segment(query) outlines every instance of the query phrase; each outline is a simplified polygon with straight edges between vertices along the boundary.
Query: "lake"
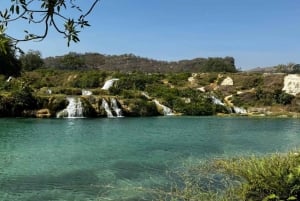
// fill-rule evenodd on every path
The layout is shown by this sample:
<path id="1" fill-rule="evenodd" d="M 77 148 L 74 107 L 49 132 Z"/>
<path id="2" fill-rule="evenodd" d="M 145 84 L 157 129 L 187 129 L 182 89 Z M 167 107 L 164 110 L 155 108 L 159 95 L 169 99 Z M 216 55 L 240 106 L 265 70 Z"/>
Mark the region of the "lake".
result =
<path id="1" fill-rule="evenodd" d="M 258 155 L 277 152 L 285 152 L 300 147 L 300 126 L 299 119 L 287 119 L 232 117 L 155 117 L 151 118 L 77 119 L 0 119 L 0 201 L 33 201 L 56 200 L 77 201 L 112 200 L 146 200 L 141 189 L 149 189 L 164 185 L 168 179 L 165 172 L 177 169 L 186 164 L 217 157 L 226 157 L 230 156 L 254 154 Z"/>

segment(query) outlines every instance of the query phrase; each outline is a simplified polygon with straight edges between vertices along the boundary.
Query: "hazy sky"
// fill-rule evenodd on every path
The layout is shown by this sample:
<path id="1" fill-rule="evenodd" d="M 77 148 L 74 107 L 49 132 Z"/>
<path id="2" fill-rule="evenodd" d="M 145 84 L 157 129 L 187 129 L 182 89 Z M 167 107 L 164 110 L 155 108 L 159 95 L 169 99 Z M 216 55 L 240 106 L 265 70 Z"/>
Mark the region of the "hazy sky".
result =
<path id="1" fill-rule="evenodd" d="M 66 54 L 71 51 L 80 52 L 97 52 L 105 54 L 120 54 L 131 53 L 140 56 L 162 60 L 173 60 L 188 59 L 199 57 L 231 56 L 235 58 L 237 67 L 241 67 L 244 70 L 250 68 L 268 66 L 291 62 L 300 63 L 300 0 L 102 0 L 88 19 L 92 26 L 82 31 L 80 35 L 81 43 L 73 44 L 68 48 L 64 39 L 56 34 L 51 33 L 45 41 L 37 43 L 22 43 L 21 47 L 25 50 L 32 49 L 41 51 L 44 57 Z M 9 31 L 17 32 L 18 25 L 14 24 Z M 82 0 L 86 6 L 91 0 Z"/>

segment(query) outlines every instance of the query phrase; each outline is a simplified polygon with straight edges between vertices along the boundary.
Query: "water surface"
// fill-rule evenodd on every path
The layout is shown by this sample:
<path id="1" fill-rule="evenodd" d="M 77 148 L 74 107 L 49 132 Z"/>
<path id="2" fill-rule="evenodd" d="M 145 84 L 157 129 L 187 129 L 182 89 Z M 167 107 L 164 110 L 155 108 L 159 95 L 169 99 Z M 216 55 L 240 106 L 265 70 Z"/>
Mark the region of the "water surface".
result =
<path id="1" fill-rule="evenodd" d="M 143 200 L 141 189 L 163 186 L 167 181 L 166 172 L 177 168 L 188 162 L 217 157 L 224 157 L 242 154 L 263 154 L 277 152 L 284 152 L 299 147 L 300 143 L 299 132 L 300 128 L 299 119 L 228 118 L 208 117 L 158 117 L 154 118 L 127 118 L 105 119 L 0 119 L 0 200 L 8 201 L 73 200 L 83 201 L 88 200 Z"/>

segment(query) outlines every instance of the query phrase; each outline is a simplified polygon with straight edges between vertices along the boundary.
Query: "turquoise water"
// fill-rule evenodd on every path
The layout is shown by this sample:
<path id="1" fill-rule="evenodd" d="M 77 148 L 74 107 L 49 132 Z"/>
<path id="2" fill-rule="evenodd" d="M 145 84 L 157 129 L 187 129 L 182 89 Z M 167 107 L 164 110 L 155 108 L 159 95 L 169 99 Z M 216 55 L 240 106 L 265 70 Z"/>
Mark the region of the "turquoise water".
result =
<path id="1" fill-rule="evenodd" d="M 186 163 L 217 157 L 224 157 L 241 154 L 262 154 L 287 151 L 299 147 L 300 143 L 299 133 L 300 129 L 299 119 L 228 118 L 208 117 L 162 117 L 158 118 L 130 118 L 108 119 L 0 119 L 0 201 L 15 201 L 72 200 L 84 201 L 103 200 L 145 200 L 143 189 L 149 189 L 164 185 L 167 181 L 166 172 L 177 168 Z"/>

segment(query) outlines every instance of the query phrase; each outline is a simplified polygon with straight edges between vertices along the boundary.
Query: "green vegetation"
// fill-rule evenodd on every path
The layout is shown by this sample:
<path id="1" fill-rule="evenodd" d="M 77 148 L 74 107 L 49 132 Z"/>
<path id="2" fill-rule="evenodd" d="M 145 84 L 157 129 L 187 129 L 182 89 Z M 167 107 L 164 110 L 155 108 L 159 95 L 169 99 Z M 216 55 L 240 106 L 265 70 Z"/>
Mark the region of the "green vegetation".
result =
<path id="1" fill-rule="evenodd" d="M 72 0 L 67 0 L 51 1 L 47 0 L 33 1 L 19 0 L 21 1 L 11 0 L 9 8 L 1 8 L 0 15 L 0 36 L 6 35 L 12 42 L 15 47 L 18 42 L 27 41 L 40 41 L 46 38 L 50 29 L 54 29 L 57 33 L 61 34 L 67 41 L 68 47 L 71 42 L 76 42 L 80 41 L 78 35 L 81 29 L 90 26 L 86 18 L 92 11 L 96 5 L 101 0 L 93 0 L 90 6 L 83 6 L 79 3 Z M 8 27 L 16 21 L 17 21 L 32 25 L 42 32 L 31 31 L 30 29 L 24 30 L 23 36 L 18 36 L 16 37 L 14 33 L 5 33 Z M 0 37 L 0 52 L 4 50 L 3 45 L 6 41 Z M 75 14 L 79 11 L 80 14 Z M 87 10 L 83 10 L 84 7 Z"/>
<path id="2" fill-rule="evenodd" d="M 0 33 L 0 42 L 2 39 L 2 43 L 0 43 L 0 49 L 3 51 L 0 51 L 0 74 L 7 76 L 16 76 L 20 75 L 21 68 L 21 64 L 19 60 L 16 57 L 15 50 L 11 43 L 11 40 L 10 40 L 2 35 Z"/>
<path id="3" fill-rule="evenodd" d="M 43 59 L 41 57 L 41 53 L 39 51 L 29 50 L 26 54 L 22 54 L 19 59 L 22 65 L 22 69 L 26 71 L 31 71 L 42 67 L 44 63 Z"/>
<path id="4" fill-rule="evenodd" d="M 1 66 L 0 89 L 3 104 L 2 108 L 13 108 L 5 101 L 13 101 L 9 104 L 17 103 L 19 112 L 13 112 L 3 111 L 3 116 L 23 115 L 31 109 L 33 114 L 38 110 L 47 108 L 54 117 L 56 111 L 50 109 L 50 97 L 82 96 L 82 90 L 91 91 L 95 99 L 115 97 L 122 102 L 121 106 L 127 116 L 146 116 L 159 115 L 152 104 L 155 99 L 172 110 L 175 114 L 192 115 L 203 115 L 230 114 L 234 106 L 246 108 L 264 108 L 260 111 L 266 111 L 271 114 L 273 109 L 279 114 L 298 112 L 298 98 L 282 91 L 285 74 L 266 74 L 237 72 L 233 57 L 217 58 L 199 58 L 174 62 L 157 61 L 152 59 L 143 58 L 130 54 L 115 56 L 102 55 L 98 53 L 89 53 L 81 54 L 73 52 L 63 56 L 41 59 L 41 52 L 32 50 L 16 59 L 13 47 L 7 41 L 6 54 L 2 57 L 5 65 Z M 31 101 L 32 107 L 27 107 L 25 103 L 19 105 L 20 101 L 14 102 L 16 93 L 25 86 L 29 89 L 30 94 L 37 102 Z M 101 111 L 96 104 L 86 104 L 86 110 L 91 111 L 84 113 L 91 117 L 98 116 L 103 116 Z M 118 79 L 109 90 L 103 90 L 102 87 L 106 81 L 114 78 Z M 233 80 L 233 85 L 221 85 L 226 78 Z M 215 104 L 212 98 L 213 96 L 219 98 L 221 104 Z M 12 79 L 7 78 L 12 75 L 16 76 Z M 90 106 L 95 107 L 93 113 Z"/>
<path id="5" fill-rule="evenodd" d="M 202 200 L 209 201 L 238 201 L 242 200 L 249 201 L 287 201 L 300 199 L 300 157 L 299 153 L 291 152 L 287 154 L 274 154 L 261 157 L 257 156 L 245 157 L 240 157 L 229 159 L 216 159 L 212 161 L 203 163 L 197 166 L 188 167 L 183 171 L 177 171 L 179 172 L 171 177 L 176 179 L 171 187 L 171 191 L 158 191 L 159 200 L 186 201 Z"/>
<path id="6" fill-rule="evenodd" d="M 39 68 L 34 70 L 23 71 L 20 77 L 14 78 L 8 82 L 5 75 L 0 76 L 0 94 L 6 98 L 2 101 L 14 100 L 13 95 L 25 86 L 30 89 L 30 93 L 34 99 L 38 100 L 42 99 L 48 101 L 48 104 L 35 104 L 31 102 L 34 106 L 32 108 L 20 107 L 24 110 L 29 110 L 50 109 L 52 115 L 56 112 L 49 108 L 50 106 L 49 98 L 59 96 L 81 96 L 83 89 L 91 91 L 94 97 L 100 99 L 104 97 L 115 97 L 121 102 L 126 115 L 131 116 L 148 116 L 157 115 L 158 113 L 153 111 L 153 100 L 156 99 L 162 104 L 172 109 L 172 111 L 178 114 L 189 115 L 213 115 L 221 113 L 226 114 L 231 112 L 230 103 L 235 106 L 247 108 L 254 107 L 262 108 L 267 107 L 273 107 L 281 113 L 298 112 L 297 107 L 299 103 L 298 98 L 282 91 L 284 74 L 278 74 L 263 75 L 255 73 L 191 73 L 187 72 L 177 73 L 147 73 L 135 71 L 135 72 L 102 71 L 97 69 L 63 70 L 51 68 Z M 105 90 L 101 89 L 105 82 L 113 77 L 118 79 L 109 90 Z M 225 103 L 225 97 L 231 96 L 230 101 L 227 105 L 213 104 L 212 96 L 216 97 Z M 227 77 L 231 77 L 233 81 L 234 85 L 230 86 L 221 86 L 222 81 Z M 23 112 L 12 112 L 11 114 L 17 114 L 22 116 Z M 92 116 L 98 116 L 90 112 L 86 112 Z M 145 97 L 143 93 L 147 93 L 149 97 Z M 5 111 L 2 115 L 8 114 Z M 7 106 L 1 107 L 12 108 Z"/>
<path id="7" fill-rule="evenodd" d="M 166 73 L 190 72 L 237 72 L 234 61 L 234 58 L 230 57 L 220 58 L 219 57 L 213 58 L 198 58 L 190 60 L 182 60 L 177 62 L 173 62 L 159 61 L 151 59 L 139 57 L 132 54 L 116 55 L 104 55 L 97 53 L 86 53 L 82 54 L 73 52 L 70 52 L 69 54 L 61 56 L 45 58 L 44 62 L 46 68 L 64 69 L 72 70 L 85 69 L 97 69 L 109 71 L 132 72 Z"/>

